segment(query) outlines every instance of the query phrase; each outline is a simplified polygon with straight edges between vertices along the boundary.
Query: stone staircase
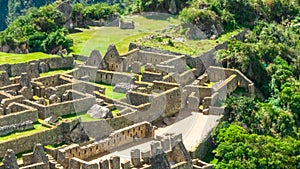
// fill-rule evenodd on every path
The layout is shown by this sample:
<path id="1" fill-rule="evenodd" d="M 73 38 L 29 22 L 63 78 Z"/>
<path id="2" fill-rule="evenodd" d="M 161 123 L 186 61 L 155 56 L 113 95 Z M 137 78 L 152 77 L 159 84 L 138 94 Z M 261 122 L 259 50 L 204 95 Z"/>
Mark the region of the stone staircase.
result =
<path id="1" fill-rule="evenodd" d="M 49 161 L 50 169 L 64 169 L 64 167 L 55 160 L 51 155 L 47 154 L 46 156 L 48 157 Z"/>

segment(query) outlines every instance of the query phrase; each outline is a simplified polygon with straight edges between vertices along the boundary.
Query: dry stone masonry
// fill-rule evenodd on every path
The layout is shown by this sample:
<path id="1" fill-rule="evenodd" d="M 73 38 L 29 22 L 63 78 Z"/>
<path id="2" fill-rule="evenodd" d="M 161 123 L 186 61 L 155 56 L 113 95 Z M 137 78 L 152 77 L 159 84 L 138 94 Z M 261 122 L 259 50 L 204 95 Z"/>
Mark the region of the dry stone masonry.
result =
<path id="1" fill-rule="evenodd" d="M 9 136 L 16 131 L 20 137 L 11 138 L 0 142 L 0 156 L 3 162 L 0 168 L 45 169 L 130 169 L 138 168 L 145 169 L 210 169 L 211 165 L 203 162 L 195 156 L 195 149 L 186 146 L 189 140 L 185 140 L 184 133 L 162 132 L 164 128 L 179 124 L 181 120 L 194 114 L 200 114 L 205 118 L 216 117 L 220 120 L 224 111 L 220 104 L 238 88 L 244 88 L 248 97 L 254 97 L 255 90 L 253 82 L 239 71 L 217 67 L 216 60 L 209 58 L 213 53 L 208 54 L 201 58 L 192 59 L 183 55 L 153 50 L 133 49 L 124 54 L 120 54 L 114 45 L 110 45 L 103 58 L 98 50 L 94 50 L 84 64 L 74 66 L 74 57 L 42 59 L 25 63 L 8 64 L 0 65 L 0 125 L 0 136 Z M 38 74 L 50 71 L 51 69 L 74 68 L 69 74 L 59 74 L 42 77 Z M 204 131 L 205 139 L 198 141 L 193 147 L 199 147 L 210 136 L 211 128 Z M 119 99 L 108 97 L 108 92 L 123 93 L 127 96 Z M 67 3 L 59 7 L 68 14 L 69 9 Z M 114 153 L 123 150 L 128 154 L 125 156 Z M 21 160 L 16 158 L 18 153 L 23 154 Z M 134 25 L 123 23 L 126 29 Z M 10 80 L 11 76 L 21 76 Z M 23 135 L 25 130 L 31 134 Z M 192 69 L 187 69 L 187 62 Z M 32 150 L 32 153 L 24 154 L 24 153 Z M 177 10 L 172 7 L 171 12 Z M 34 126 L 40 126 L 39 130 Z M 107 88 L 104 84 L 112 88 Z"/>

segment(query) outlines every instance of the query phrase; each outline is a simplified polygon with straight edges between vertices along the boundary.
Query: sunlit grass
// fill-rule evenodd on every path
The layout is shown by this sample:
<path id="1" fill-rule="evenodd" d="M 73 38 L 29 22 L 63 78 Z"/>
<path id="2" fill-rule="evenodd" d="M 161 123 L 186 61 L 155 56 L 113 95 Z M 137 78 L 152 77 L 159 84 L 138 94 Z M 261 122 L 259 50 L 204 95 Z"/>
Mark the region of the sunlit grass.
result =
<path id="1" fill-rule="evenodd" d="M 113 91 L 114 86 L 106 84 L 100 83 L 94 83 L 99 86 L 104 87 L 106 88 L 105 93 L 106 96 L 113 99 L 117 99 L 126 98 L 126 94 Z"/>
<path id="2" fill-rule="evenodd" d="M 35 134 L 39 132 L 44 131 L 48 129 L 50 129 L 41 125 L 43 124 L 37 123 L 34 124 L 34 129 L 32 129 L 25 131 L 19 132 L 15 132 L 11 134 L 5 136 L 1 136 L 0 138 L 0 142 L 2 142 L 15 139 L 25 136 L 27 136 Z"/>
<path id="3" fill-rule="evenodd" d="M 40 52 L 31 53 L 27 54 L 23 54 L 7 53 L 0 52 L 0 64 L 8 64 L 19 63 L 26 62 L 34 60 L 43 59 L 48 58 L 59 57 L 61 56 L 55 55 L 51 55 Z"/>
<path id="4" fill-rule="evenodd" d="M 89 29 L 81 29 L 83 32 L 76 33 L 67 35 L 74 40 L 74 46 L 72 47 L 73 53 L 89 56 L 90 52 L 95 49 L 100 51 L 103 57 L 107 49 L 110 44 L 115 44 L 120 53 L 124 53 L 128 51 L 129 43 L 137 39 L 165 28 L 169 25 L 178 21 L 173 15 L 165 14 L 158 14 L 160 15 L 146 16 L 147 17 L 141 16 L 131 16 L 133 21 L 135 22 L 135 29 L 123 30 L 116 27 L 92 27 Z"/>
<path id="5" fill-rule="evenodd" d="M 202 40 L 194 40 L 184 39 L 187 41 L 183 42 L 176 42 L 171 39 L 173 38 L 162 38 L 162 41 L 158 41 L 154 39 L 145 40 L 143 39 L 142 41 L 138 40 L 136 42 L 137 44 L 161 49 L 184 54 L 192 56 L 198 56 L 208 51 L 214 47 L 219 44 L 221 44 L 227 40 L 228 40 L 234 35 L 243 30 L 244 29 L 239 29 L 231 32 L 229 32 L 220 36 L 220 37 L 215 40 L 206 39 Z M 173 45 L 169 45 L 168 42 L 169 40 L 173 41 Z M 174 35 L 178 37 L 178 34 Z"/>
<path id="6" fill-rule="evenodd" d="M 66 69 L 54 70 L 48 72 L 42 73 L 40 75 L 41 77 L 53 75 L 65 73 L 68 73 L 72 71 L 72 68 L 68 68 L 70 69 Z"/>

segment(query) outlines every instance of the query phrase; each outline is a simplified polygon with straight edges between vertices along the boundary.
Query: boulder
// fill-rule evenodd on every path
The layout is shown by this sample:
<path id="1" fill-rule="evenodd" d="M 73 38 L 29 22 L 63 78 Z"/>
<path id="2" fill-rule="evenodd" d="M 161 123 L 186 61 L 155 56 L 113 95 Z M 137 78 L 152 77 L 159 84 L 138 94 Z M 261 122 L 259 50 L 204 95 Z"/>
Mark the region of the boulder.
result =
<path id="1" fill-rule="evenodd" d="M 21 74 L 20 85 L 23 87 L 29 87 L 27 88 L 31 87 L 30 77 L 29 77 L 27 73 L 23 73 Z"/>
<path id="2" fill-rule="evenodd" d="M 92 117 L 97 118 L 112 118 L 113 116 L 111 111 L 109 111 L 111 110 L 105 107 L 101 106 L 100 106 L 96 104 L 90 108 L 87 113 L 88 114 Z"/>
<path id="3" fill-rule="evenodd" d="M 72 8 L 71 1 L 67 0 L 69 1 L 65 1 L 58 5 L 57 9 L 64 14 L 65 18 L 66 18 L 66 22 L 65 26 L 67 29 L 71 29 L 73 27 L 71 18 L 72 14 Z"/>
<path id="4" fill-rule="evenodd" d="M 8 149 L 3 159 L 4 169 L 17 169 L 19 168 L 17 163 L 17 159 L 15 154 L 13 150 L 9 149 Z"/>
<path id="5" fill-rule="evenodd" d="M 28 76 L 32 79 L 32 78 L 36 78 L 40 76 L 39 73 L 38 64 L 34 63 L 30 63 L 27 67 L 27 72 Z"/>
<path id="6" fill-rule="evenodd" d="M 0 71 L 0 87 L 5 86 L 11 84 L 11 82 L 10 82 L 8 73 L 5 71 Z"/>
<path id="7" fill-rule="evenodd" d="M 55 94 L 54 94 L 50 96 L 49 99 L 50 104 L 59 103 L 60 102 L 60 98 Z"/>
<path id="8" fill-rule="evenodd" d="M 33 154 L 33 162 L 37 163 L 41 163 L 48 164 L 49 160 L 45 153 L 43 146 L 41 144 L 37 144 L 34 149 Z"/>
<path id="9" fill-rule="evenodd" d="M 89 140 L 89 138 L 86 133 L 84 129 L 80 124 L 79 122 L 71 131 L 70 134 L 70 141 L 73 143 L 81 143 L 85 142 Z"/>
<path id="10" fill-rule="evenodd" d="M 44 73 L 49 71 L 49 65 L 44 62 L 40 62 L 39 67 L 39 71 L 40 73 Z"/>
<path id="11" fill-rule="evenodd" d="M 22 95 L 27 99 L 32 99 L 33 95 L 33 91 L 31 87 L 22 87 L 22 89 L 18 92 Z"/>
<path id="12" fill-rule="evenodd" d="M 119 83 L 117 84 L 116 84 L 113 90 L 113 91 L 121 93 L 127 93 L 127 91 L 132 90 L 137 90 L 138 86 L 136 85 L 135 85 L 128 83 Z"/>

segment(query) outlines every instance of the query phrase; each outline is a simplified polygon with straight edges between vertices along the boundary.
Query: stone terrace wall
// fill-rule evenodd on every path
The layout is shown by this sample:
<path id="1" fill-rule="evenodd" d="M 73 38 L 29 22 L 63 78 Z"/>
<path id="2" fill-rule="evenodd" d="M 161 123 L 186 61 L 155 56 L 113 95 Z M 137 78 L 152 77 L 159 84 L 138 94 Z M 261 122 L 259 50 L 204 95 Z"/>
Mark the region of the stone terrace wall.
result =
<path id="1" fill-rule="evenodd" d="M 20 84 L 13 84 L 11 85 L 0 87 L 1 92 L 2 91 L 12 91 L 16 92 L 20 90 L 22 89 L 20 88 L 22 88 Z"/>
<path id="2" fill-rule="evenodd" d="M 139 56 L 138 60 L 136 60 L 144 64 L 150 63 L 154 64 L 158 64 L 164 61 L 166 61 L 172 59 L 177 56 L 166 54 L 150 52 L 142 51 L 140 50 L 138 54 Z"/>
<path id="3" fill-rule="evenodd" d="M 92 67 L 85 66 L 74 70 L 73 73 L 72 73 L 75 78 L 79 79 L 87 75 L 88 77 L 89 75 L 89 80 L 95 82 L 109 84 L 114 85 L 118 83 L 133 83 L 137 78 L 138 80 L 138 76 L 134 74 L 124 73 L 111 71 L 101 70 L 97 70 L 96 68 Z"/>
<path id="4" fill-rule="evenodd" d="M 27 100 L 24 101 L 25 104 L 36 108 L 37 109 L 38 109 L 39 114 L 39 118 L 43 119 L 47 118 L 51 116 L 59 116 L 71 114 L 78 112 L 82 112 L 87 110 L 95 104 L 96 104 L 96 100 L 95 97 L 88 94 L 86 94 L 84 98 L 71 100 L 72 101 L 61 102 L 63 103 L 57 103 L 46 106 Z M 77 91 L 73 91 L 71 92 L 75 92 Z"/>
<path id="5" fill-rule="evenodd" d="M 231 69 L 216 67 L 211 66 L 211 67 L 208 68 L 207 71 L 210 81 L 212 81 L 216 82 L 222 80 L 224 80 L 232 75 L 237 75 L 237 81 L 238 87 L 242 87 L 246 89 L 250 93 L 251 97 L 254 96 L 255 89 L 254 84 L 251 80 L 247 78 L 244 74 L 239 71 L 240 70 Z"/>
<path id="6" fill-rule="evenodd" d="M 216 46 L 210 50 L 196 57 L 189 57 L 191 56 L 186 57 L 187 63 L 190 67 L 198 69 L 197 70 L 197 76 L 199 76 L 205 72 L 207 68 L 211 66 L 216 66 L 221 64 L 217 63 L 216 59 L 215 57 L 218 50 L 227 49 L 227 43 L 225 42 Z M 244 30 L 240 32 L 235 35 L 234 35 L 229 39 L 236 39 L 242 41 L 245 39 L 245 36 L 249 30 L 247 29 Z"/>
<path id="7" fill-rule="evenodd" d="M 32 110 L 27 110 L 11 114 L 2 116 L 0 116 L 0 126 L 3 126 L 13 124 L 17 124 L 22 123 L 28 121 L 36 122 L 38 119 L 38 113 L 36 109 L 30 109 Z"/>
<path id="8" fill-rule="evenodd" d="M 153 84 L 152 89 L 153 90 L 157 89 L 156 90 L 166 91 L 171 89 L 175 87 L 179 87 L 180 85 L 176 83 L 172 83 L 160 81 L 153 81 L 154 86 Z"/>
<path id="9" fill-rule="evenodd" d="M 150 94 L 142 93 L 134 91 L 128 91 L 126 97 L 128 105 L 129 104 L 136 106 L 147 103 L 149 103 L 152 98 L 153 98 Z"/>
<path id="10" fill-rule="evenodd" d="M 0 157 L 3 157 L 5 154 L 8 148 L 13 149 L 16 154 L 19 153 L 29 150 L 32 150 L 36 144 L 40 143 L 44 145 L 51 144 L 49 145 L 54 145 L 59 144 L 63 141 L 61 135 L 61 129 L 62 128 L 58 127 L 53 129 L 48 129 L 44 131 L 34 134 L 27 136 L 21 137 L 17 139 L 1 142 L 0 143 Z"/>
<path id="11" fill-rule="evenodd" d="M 38 65 L 43 62 L 47 64 L 49 68 L 55 70 L 55 69 L 72 68 L 74 67 L 74 58 L 72 57 L 54 57 L 52 58 L 51 58 L 35 60 L 23 63 L 8 64 L 4 64 L 0 65 L 0 70 L 5 71 L 10 75 L 8 76 L 18 76 L 22 74 L 20 73 L 26 72 L 30 64 L 30 63 L 34 63 L 37 65 L 35 69 L 39 69 L 39 67 Z M 40 70 L 36 70 L 38 71 Z"/>
<path id="12" fill-rule="evenodd" d="M 134 74 L 124 73 L 114 72 L 110 71 L 98 70 L 96 76 L 95 81 L 100 83 L 104 83 L 114 85 L 120 83 L 132 83 L 139 78 L 138 77 L 138 76 Z"/>
<path id="13" fill-rule="evenodd" d="M 62 153 L 68 158 L 72 158 L 75 157 L 81 159 L 86 159 L 102 153 L 104 153 L 114 148 L 134 142 L 134 137 L 136 136 L 139 138 L 151 138 L 152 136 L 152 126 L 151 124 L 147 122 L 142 122 L 144 123 L 133 124 L 135 125 L 131 126 L 115 131 L 109 135 L 106 139 L 89 144 L 81 147 L 78 145 L 66 147 L 65 149 L 59 150 Z"/>
<path id="14" fill-rule="evenodd" d="M 228 94 L 232 93 L 237 87 L 238 85 L 238 79 L 236 75 L 234 74 L 229 77 L 223 82 L 214 88 L 213 87 L 214 92 L 218 92 L 219 99 L 222 101 L 226 100 Z"/>
<path id="15" fill-rule="evenodd" d="M 179 73 L 181 73 L 187 70 L 186 65 L 186 63 L 185 56 L 178 56 L 180 57 L 173 58 L 166 61 L 159 63 L 163 65 L 173 66 L 175 68 L 174 70 Z M 168 73 L 170 73 L 169 71 Z"/>
<path id="16" fill-rule="evenodd" d="M 129 67 L 129 65 L 132 65 L 135 61 L 139 62 L 143 64 L 151 63 L 152 64 L 158 64 L 162 62 L 167 61 L 174 58 L 178 57 L 180 57 L 175 55 L 162 53 L 145 51 L 140 50 L 136 49 L 133 49 L 127 53 L 120 56 L 123 58 L 123 62 L 125 63 L 125 69 L 126 71 Z"/>

